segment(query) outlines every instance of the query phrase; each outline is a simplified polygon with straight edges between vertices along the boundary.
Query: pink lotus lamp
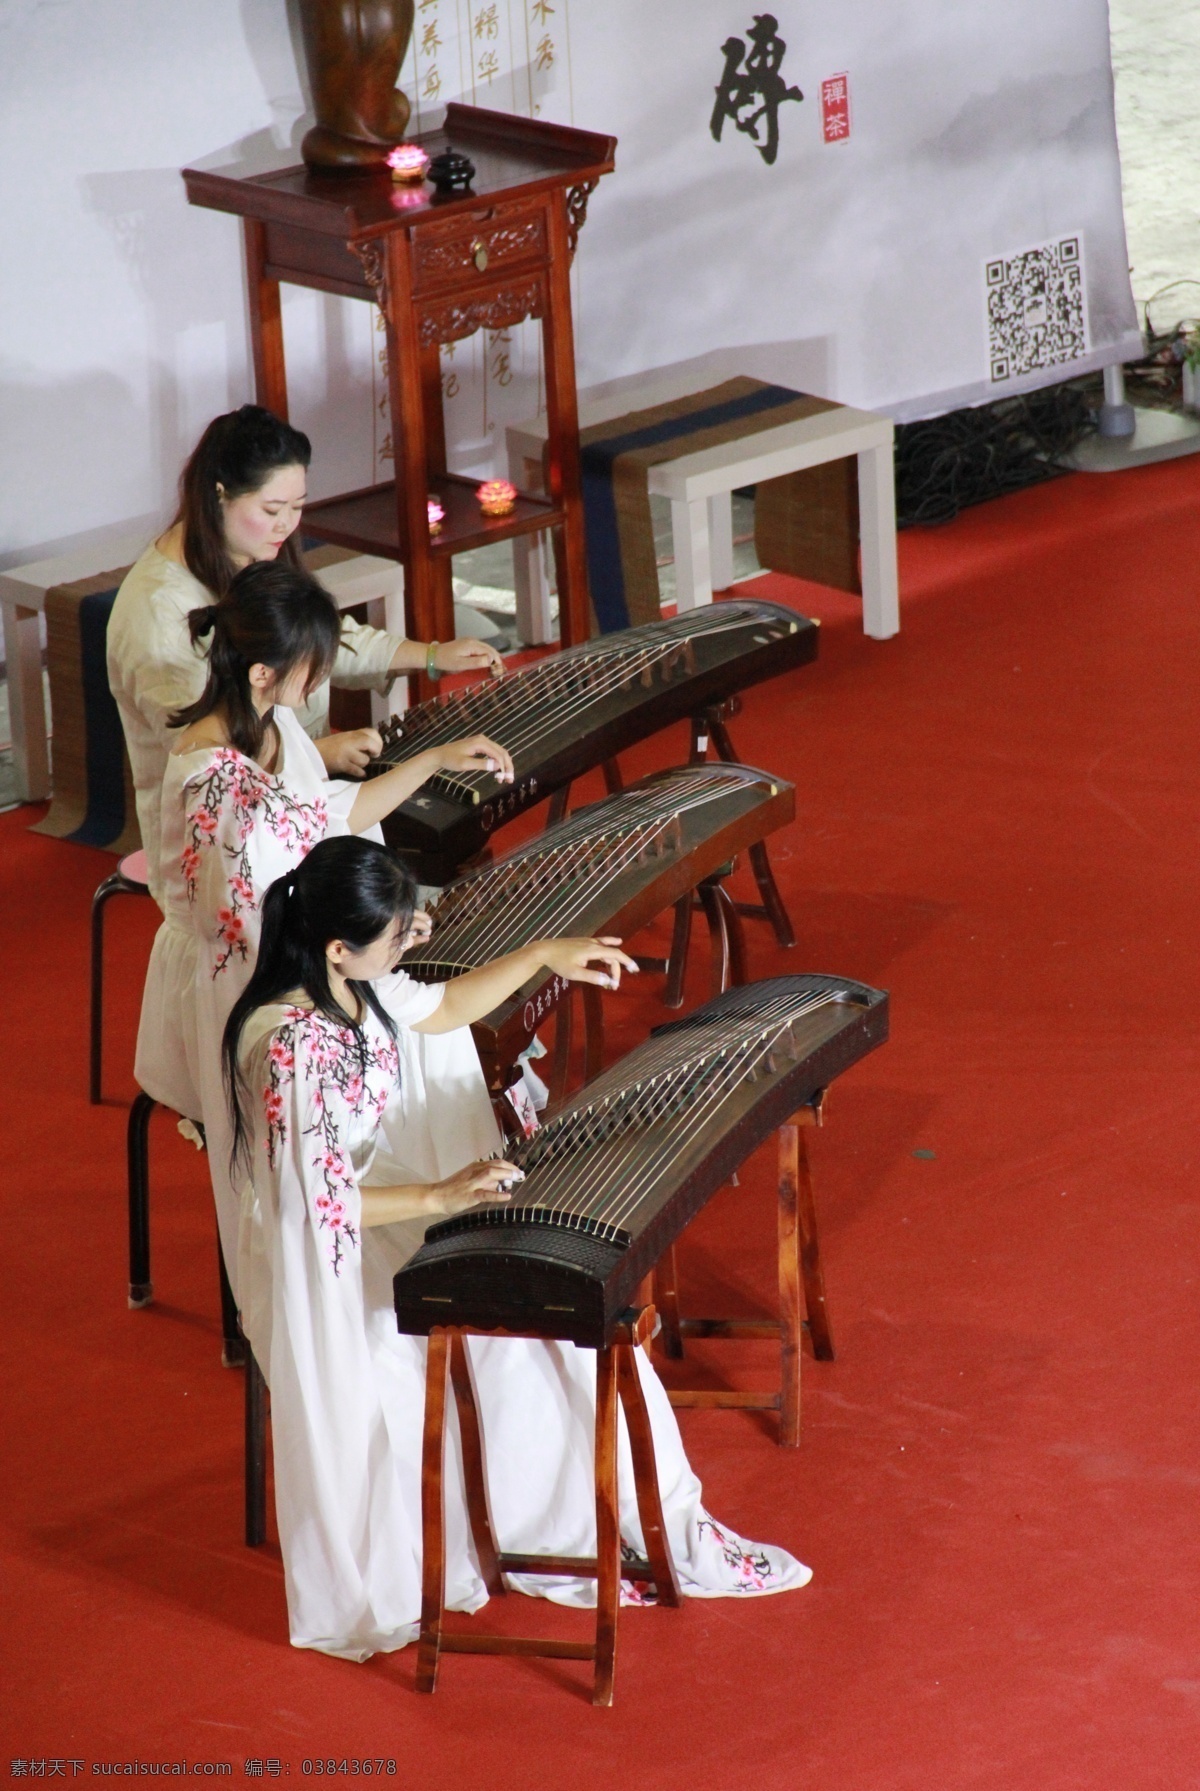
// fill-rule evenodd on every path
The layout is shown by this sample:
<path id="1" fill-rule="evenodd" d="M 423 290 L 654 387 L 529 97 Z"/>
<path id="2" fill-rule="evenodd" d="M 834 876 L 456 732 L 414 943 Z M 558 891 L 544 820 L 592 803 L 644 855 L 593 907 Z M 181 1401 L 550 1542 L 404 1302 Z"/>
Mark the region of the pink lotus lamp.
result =
<path id="1" fill-rule="evenodd" d="M 481 509 L 486 516 L 500 517 L 510 514 L 515 507 L 518 493 L 516 487 L 506 480 L 490 480 L 482 483 L 477 487 L 476 496 Z"/>
<path id="2" fill-rule="evenodd" d="M 436 497 L 430 496 L 427 500 L 427 512 L 429 532 L 431 536 L 440 532 L 444 519 L 444 508 Z"/>
<path id="3" fill-rule="evenodd" d="M 429 155 L 416 143 L 402 143 L 392 148 L 386 159 L 393 181 L 404 184 L 414 184 L 423 180 L 430 163 Z"/>

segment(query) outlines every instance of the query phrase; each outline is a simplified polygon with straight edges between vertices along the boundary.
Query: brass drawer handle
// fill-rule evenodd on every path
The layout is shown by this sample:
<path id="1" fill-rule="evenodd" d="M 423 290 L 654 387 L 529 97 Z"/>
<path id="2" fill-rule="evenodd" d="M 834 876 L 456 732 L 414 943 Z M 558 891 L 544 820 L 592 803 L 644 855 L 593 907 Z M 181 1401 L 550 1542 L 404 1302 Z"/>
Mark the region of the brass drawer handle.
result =
<path id="1" fill-rule="evenodd" d="M 472 245 L 471 253 L 476 269 L 481 272 L 486 270 L 489 258 L 487 244 L 481 240 L 476 240 Z"/>

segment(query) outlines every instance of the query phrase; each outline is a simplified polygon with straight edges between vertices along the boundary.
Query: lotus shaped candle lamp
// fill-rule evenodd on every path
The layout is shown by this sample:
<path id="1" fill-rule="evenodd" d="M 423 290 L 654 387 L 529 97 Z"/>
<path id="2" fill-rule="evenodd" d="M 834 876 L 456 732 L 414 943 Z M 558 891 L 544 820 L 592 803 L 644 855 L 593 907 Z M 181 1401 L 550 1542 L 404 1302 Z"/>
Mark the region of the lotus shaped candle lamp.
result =
<path id="1" fill-rule="evenodd" d="M 390 151 L 386 159 L 393 181 L 404 184 L 414 184 L 423 180 L 430 165 L 430 157 L 418 144 L 404 143 L 396 146 Z"/>
<path id="2" fill-rule="evenodd" d="M 515 507 L 517 496 L 516 486 L 505 480 L 490 480 L 478 485 L 476 496 L 481 509 L 485 515 L 498 517 L 510 514 Z"/>

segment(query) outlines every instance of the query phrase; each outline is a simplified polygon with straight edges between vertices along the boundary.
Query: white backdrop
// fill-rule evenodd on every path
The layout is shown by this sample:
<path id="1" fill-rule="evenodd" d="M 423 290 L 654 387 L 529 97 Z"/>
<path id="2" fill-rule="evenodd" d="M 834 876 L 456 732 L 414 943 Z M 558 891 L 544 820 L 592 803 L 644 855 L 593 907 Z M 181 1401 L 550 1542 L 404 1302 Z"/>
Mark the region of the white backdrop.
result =
<path id="1" fill-rule="evenodd" d="M 609 131 L 620 137 L 617 170 L 595 194 L 576 269 L 580 376 L 587 384 L 731 345 L 758 345 L 753 368 L 827 396 L 909 417 L 992 396 L 984 271 L 1027 249 L 1075 241 L 1083 267 L 1073 369 L 1120 358 L 1137 347 L 1121 216 L 1105 0 L 777 0 L 784 77 L 806 95 L 780 109 L 780 155 L 772 168 L 729 123 L 718 145 L 708 130 L 723 41 L 752 25 L 752 7 L 728 0 L 423 0 L 405 84 L 428 125 L 453 96 Z M 0 565 L 166 512 L 179 463 L 208 417 L 249 395 L 239 235 L 233 219 L 187 208 L 177 170 L 185 164 L 265 166 L 293 161 L 306 103 L 283 0 L 0 0 L 0 146 L 5 257 L 0 270 Z M 292 291 L 285 309 L 295 415 L 316 439 L 315 495 L 368 480 L 387 442 L 378 409 L 377 338 L 366 306 Z M 463 465 L 485 466 L 504 421 L 538 408 L 536 335 L 528 329 L 460 346 L 445 367 L 452 437 Z M 849 76 L 852 124 L 848 141 L 822 141 L 820 82 L 843 71 Z M 1041 371 L 1001 382 L 1006 391 L 1047 378 Z"/>

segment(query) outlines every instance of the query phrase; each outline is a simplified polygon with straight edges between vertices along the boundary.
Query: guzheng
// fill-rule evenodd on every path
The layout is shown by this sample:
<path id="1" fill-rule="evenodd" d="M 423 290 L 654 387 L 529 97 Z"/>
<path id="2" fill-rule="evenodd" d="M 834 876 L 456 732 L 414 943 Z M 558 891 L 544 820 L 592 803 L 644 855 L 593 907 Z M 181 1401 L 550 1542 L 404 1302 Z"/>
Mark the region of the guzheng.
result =
<path id="1" fill-rule="evenodd" d="M 435 929 L 429 942 L 405 955 L 404 969 L 417 980 L 443 982 L 536 939 L 609 933 L 626 939 L 745 849 L 795 818 L 794 787 L 786 781 L 742 765 L 704 764 L 655 774 L 574 814 L 493 862 L 481 866 L 446 888 L 429 911 Z M 546 974 L 533 979 L 472 1029 L 492 1093 L 501 1093 L 518 1074 L 518 1057 L 570 985 Z"/>
<path id="2" fill-rule="evenodd" d="M 373 768 L 376 774 L 419 750 L 482 732 L 501 743 L 514 759 L 515 781 L 506 786 L 487 773 L 435 776 L 383 823 L 388 843 L 405 856 L 421 883 L 444 884 L 485 847 L 495 827 L 631 745 L 678 720 L 695 715 L 749 686 L 803 665 L 817 657 L 818 624 L 782 606 L 759 600 L 735 599 L 576 645 L 492 683 L 452 693 L 415 706 L 383 725 L 384 749 Z"/>
<path id="3" fill-rule="evenodd" d="M 681 1020 L 659 1027 L 647 1041 L 586 1086 L 535 1135 L 507 1150 L 526 1175 L 507 1206 L 478 1208 L 430 1226 L 421 1248 L 393 1280 L 399 1329 L 423 1335 L 434 1325 L 504 1329 L 603 1348 L 645 1276 L 700 1208 L 771 1131 L 888 1036 L 887 994 L 851 980 L 805 974 L 735 988 Z"/>

